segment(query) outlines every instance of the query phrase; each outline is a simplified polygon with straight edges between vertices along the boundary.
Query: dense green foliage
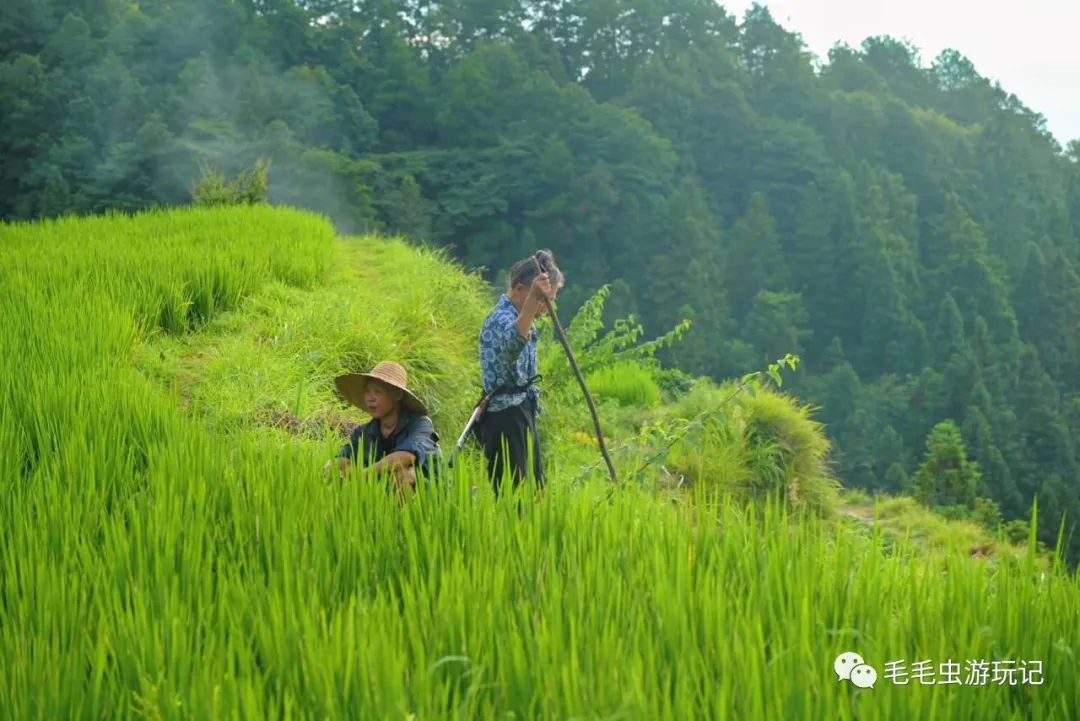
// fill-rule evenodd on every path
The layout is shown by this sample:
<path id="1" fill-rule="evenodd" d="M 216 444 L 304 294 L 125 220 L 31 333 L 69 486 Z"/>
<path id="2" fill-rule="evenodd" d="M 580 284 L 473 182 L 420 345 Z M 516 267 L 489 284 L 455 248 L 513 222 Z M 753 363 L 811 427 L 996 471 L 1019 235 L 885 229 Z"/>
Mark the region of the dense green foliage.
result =
<path id="1" fill-rule="evenodd" d="M 932 552 L 863 524 L 827 521 L 762 493 L 762 503 L 725 502 L 704 483 L 669 500 L 641 484 L 572 483 L 569 453 L 553 453 L 553 482 L 543 500 L 469 492 L 481 479 L 471 461 L 404 503 L 358 476 L 327 484 L 320 468 L 341 437 L 317 426 L 349 411 L 332 393 L 331 376 L 390 354 L 405 359 L 442 429 L 461 422 L 477 323 L 491 300 L 478 277 L 464 275 L 437 254 L 371 238 L 334 239 L 331 226 L 294 211 L 239 206 L 0 226 L 0 469 L 0 718 L 377 718 L 878 719 L 935 717 L 947 706 L 950 719 L 1073 719 L 1080 704 L 1080 586 L 1076 575 L 1030 552 L 971 561 L 966 540 L 941 529 L 943 548 Z M 819 475 L 827 441 L 802 410 L 774 392 L 732 395 L 705 382 L 663 412 L 692 419 L 705 412 L 701 442 L 675 447 L 671 467 L 694 472 L 696 449 L 707 449 L 708 475 L 805 491 L 798 483 Z M 882 669 L 889 658 L 1042 660 L 1043 685 L 879 687 L 865 693 L 837 682 L 831 661 L 850 647 Z M 592 369 L 620 356 L 662 375 L 627 322 L 605 333 L 585 311 L 568 328 Z M 312 425 L 279 430 L 263 412 L 287 409 Z M 553 398 L 565 393 L 553 348 L 544 347 Z M 552 443 L 584 427 L 563 414 L 564 428 L 547 428 Z"/>
<path id="2" fill-rule="evenodd" d="M 928 439 L 925 458 L 912 480 L 917 497 L 926 505 L 965 505 L 974 503 L 980 479 L 979 470 L 967 457 L 959 431 L 950 420 L 936 425 Z"/>
<path id="3" fill-rule="evenodd" d="M 323 210 L 347 231 L 380 230 L 450 247 L 461 262 L 498 271 L 535 246 L 552 247 L 569 274 L 563 307 L 575 308 L 602 284 L 611 284 L 613 317 L 635 312 L 651 335 L 690 318 L 694 329 L 666 357 L 689 372 L 735 377 L 789 351 L 806 361 L 792 390 L 818 405 L 837 449 L 837 472 L 848 485 L 896 491 L 916 472 L 929 433 L 940 421 L 953 421 L 980 473 L 979 497 L 993 499 L 1007 518 L 1024 518 L 1037 497 L 1045 514 L 1044 541 L 1053 544 L 1061 518 L 1080 519 L 1080 146 L 1062 151 L 1037 115 L 951 50 L 924 65 L 909 46 L 886 37 L 868 39 L 860 48 L 837 47 L 820 64 L 760 7 L 738 22 L 711 0 L 500 0 L 496 2 L 184 0 L 131 3 L 12 0 L 0 18 L 0 217 L 11 219 L 186 202 L 202 159 L 230 176 L 270 159 L 269 199 Z M 1079 532 L 1070 536 L 1070 556 L 1080 560 Z"/>
<path id="4" fill-rule="evenodd" d="M 202 175 L 192 188 L 191 193 L 195 206 L 210 207 L 224 205 L 235 205 L 263 203 L 267 201 L 268 183 L 268 163 L 260 158 L 252 169 L 231 180 L 227 179 L 220 171 L 206 165 L 202 169 Z"/>

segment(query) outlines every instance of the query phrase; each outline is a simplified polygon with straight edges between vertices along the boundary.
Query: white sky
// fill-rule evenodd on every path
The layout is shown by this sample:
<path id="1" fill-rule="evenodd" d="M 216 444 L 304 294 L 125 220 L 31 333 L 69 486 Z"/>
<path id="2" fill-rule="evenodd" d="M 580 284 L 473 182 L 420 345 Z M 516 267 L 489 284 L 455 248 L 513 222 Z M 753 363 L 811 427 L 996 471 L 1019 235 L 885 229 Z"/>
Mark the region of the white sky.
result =
<path id="1" fill-rule="evenodd" d="M 978 72 L 1017 96 L 1027 107 L 1045 116 L 1048 128 L 1063 146 L 1071 139 L 1080 139 L 1080 0 L 913 0 L 763 0 L 777 22 L 790 31 L 799 33 L 810 50 L 825 61 L 830 47 L 841 41 L 857 48 L 866 37 L 883 34 L 908 41 L 920 49 L 920 62 L 927 67 L 944 48 L 954 48 L 971 60 Z M 753 0 L 718 0 L 740 22 Z"/>

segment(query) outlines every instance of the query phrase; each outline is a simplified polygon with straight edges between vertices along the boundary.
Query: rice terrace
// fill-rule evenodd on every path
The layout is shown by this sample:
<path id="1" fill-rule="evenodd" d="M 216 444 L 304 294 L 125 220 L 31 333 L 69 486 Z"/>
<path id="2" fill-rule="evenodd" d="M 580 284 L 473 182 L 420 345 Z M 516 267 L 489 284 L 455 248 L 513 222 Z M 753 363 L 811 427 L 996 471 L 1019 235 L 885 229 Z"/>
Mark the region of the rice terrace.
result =
<path id="1" fill-rule="evenodd" d="M 420 369 L 443 425 L 460 424 L 469 409 L 455 382 L 470 361 L 468 329 L 484 310 L 478 282 L 435 254 L 374 237 L 338 239 L 325 221 L 295 210 L 241 209 L 173 211 L 5 226 L 0 237 L 4 287 L 3 457 L 2 713 L 10 718 L 139 717 L 563 718 L 926 717 L 947 706 L 950 718 L 1069 718 L 1077 706 L 1076 661 L 1080 591 L 1075 575 L 1026 551 L 973 562 L 964 546 L 933 548 L 827 512 L 839 503 L 818 459 L 793 458 L 773 469 L 743 425 L 753 424 L 797 453 L 817 454 L 818 430 L 796 403 L 770 391 L 742 397 L 673 467 L 709 464 L 720 488 L 745 491 L 758 474 L 777 474 L 780 486 L 821 484 L 811 514 L 781 501 L 747 505 L 726 494 L 662 492 L 651 479 L 611 488 L 601 469 L 573 484 L 581 451 L 553 454 L 556 481 L 542 500 L 470 492 L 482 482 L 480 466 L 461 464 L 443 486 L 422 489 L 403 507 L 376 484 L 327 484 L 319 470 L 338 440 L 329 432 L 292 433 L 274 426 L 265 410 L 276 397 L 302 418 L 348 414 L 323 381 L 337 369 L 393 353 Z M 854 694 L 834 678 L 835 649 L 852 647 L 866 659 L 966 658 L 1042 660 L 1043 685 L 879 687 Z M 672 402 L 684 416 L 719 396 L 720 390 L 702 385 Z M 388 272 L 405 261 L 426 283 Z M 401 294 L 370 314 L 372 296 Z M 583 442 L 556 436 L 560 447 Z"/>
<path id="2" fill-rule="evenodd" d="M 1080 706 L 1080 149 L 953 49 L 924 62 L 912 43 L 878 35 L 819 54 L 760 3 L 736 10 L 702 0 L 506 0 L 495 3 L 196 0 L 133 3 L 13 0 L 0 13 L 0 719 L 574 719 L 663 721 L 761 719 L 1075 721 Z"/>

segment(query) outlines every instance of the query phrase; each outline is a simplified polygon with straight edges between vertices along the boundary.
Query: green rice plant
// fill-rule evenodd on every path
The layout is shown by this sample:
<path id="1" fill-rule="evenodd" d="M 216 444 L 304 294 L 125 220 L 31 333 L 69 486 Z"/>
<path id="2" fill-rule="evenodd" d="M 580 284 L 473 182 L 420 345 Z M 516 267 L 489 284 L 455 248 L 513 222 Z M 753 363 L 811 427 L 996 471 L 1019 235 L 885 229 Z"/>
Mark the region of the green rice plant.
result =
<path id="1" fill-rule="evenodd" d="M 649 409 L 653 408 L 661 402 L 661 391 L 650 370 L 633 361 L 623 361 L 610 366 L 597 369 L 590 373 L 587 378 L 588 387 L 597 396 L 613 398 L 621 405 Z"/>
<path id="2" fill-rule="evenodd" d="M 377 719 L 576 718 L 671 719 L 1074 719 L 1080 706 L 1080 581 L 1059 563 L 1026 552 L 991 565 L 949 546 L 926 547 L 876 525 L 854 528 L 825 523 L 771 493 L 748 505 L 702 482 L 673 504 L 642 486 L 570 481 L 559 462 L 543 497 L 527 489 L 495 498 L 473 453 L 402 503 L 377 479 L 358 472 L 330 481 L 320 469 L 339 441 L 331 436 L 292 437 L 260 424 L 222 422 L 223 417 L 275 396 L 306 414 L 334 404 L 330 388 L 307 380 L 383 353 L 410 353 L 427 396 L 449 417 L 463 409 L 461 370 L 486 304 L 477 282 L 430 253 L 370 239 L 338 240 L 317 217 L 283 210 L 231 208 L 0 226 L 0 596 L 0 719 L 372 718 Z M 777 452 L 778 481 L 816 472 L 810 428 L 780 395 L 758 394 L 759 405 L 731 403 L 703 438 L 727 458 L 683 448 L 685 462 L 739 479 Z M 895 685 L 884 679 L 866 691 L 837 680 L 832 661 L 842 651 L 857 651 L 882 672 L 889 659 L 1032 659 L 1044 663 L 1042 685 Z M 688 418 L 717 405 L 728 388 L 704 384 L 678 403 L 653 415 Z M 359 315 L 368 302 L 337 308 L 351 286 L 360 297 L 377 286 L 400 315 Z M 393 316 L 407 319 L 393 338 L 363 329 L 387 327 Z M 174 327 L 162 326 L 162 307 L 175 302 Z M 762 448 L 762 460 L 740 452 Z"/>
<path id="3" fill-rule="evenodd" d="M 298 288 L 273 282 L 229 312 L 219 313 L 202 333 L 156 337 L 138 349 L 138 366 L 161 382 L 179 379 L 186 401 L 198 405 L 208 423 L 218 430 L 262 424 L 285 412 L 312 429 L 322 420 L 365 418 L 337 397 L 331 381 L 336 374 L 366 370 L 382 359 L 393 359 L 407 366 L 410 383 L 427 402 L 437 429 L 449 436 L 466 421 L 479 388 L 474 335 L 485 313 L 482 282 L 449 262 L 443 252 L 413 249 L 403 243 L 366 237 L 343 240 L 334 248 L 331 272 L 318 288 Z"/>

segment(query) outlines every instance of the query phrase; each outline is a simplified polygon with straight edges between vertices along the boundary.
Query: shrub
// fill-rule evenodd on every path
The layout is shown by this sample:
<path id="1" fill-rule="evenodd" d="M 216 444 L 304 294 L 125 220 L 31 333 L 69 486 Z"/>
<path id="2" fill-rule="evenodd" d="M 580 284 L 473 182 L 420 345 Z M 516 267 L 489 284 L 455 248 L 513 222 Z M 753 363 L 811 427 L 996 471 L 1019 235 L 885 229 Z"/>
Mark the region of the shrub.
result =
<path id="1" fill-rule="evenodd" d="M 1011 543 L 1023 545 L 1027 543 L 1030 533 L 1030 525 L 1028 521 L 1024 519 L 1014 519 L 1009 521 L 1002 526 L 1002 531 L 1004 535 Z"/>
<path id="2" fill-rule="evenodd" d="M 191 191 L 193 201 L 196 206 L 210 207 L 228 205 L 251 205 L 265 203 L 267 199 L 269 160 L 259 158 L 251 169 L 240 174 L 231 181 L 205 161 L 200 161 L 201 177 L 194 184 Z"/>
<path id="3" fill-rule="evenodd" d="M 642 341 L 643 328 L 634 316 L 615 321 L 612 328 L 601 337 L 600 333 L 604 328 L 603 309 L 610 292 L 609 286 L 603 286 L 583 304 L 565 330 L 567 339 L 571 347 L 580 370 L 588 378 L 593 372 L 623 363 L 633 362 L 652 371 L 659 370 L 655 354 L 681 340 L 689 328 L 689 321 L 683 321 L 665 334 L 649 341 Z M 578 396 L 577 383 L 564 353 L 548 353 L 541 360 L 541 371 L 553 396 L 563 395 Z M 551 323 L 544 322 L 545 332 Z"/>
<path id="4" fill-rule="evenodd" d="M 972 504 L 972 509 L 971 516 L 972 520 L 992 531 L 996 531 L 1003 519 L 999 504 L 992 499 L 980 496 L 975 498 Z"/>
<path id="5" fill-rule="evenodd" d="M 654 377 L 662 392 L 665 392 L 672 396 L 678 396 L 688 392 L 693 388 L 695 381 L 695 377 L 677 368 L 665 368 L 654 371 Z"/>

